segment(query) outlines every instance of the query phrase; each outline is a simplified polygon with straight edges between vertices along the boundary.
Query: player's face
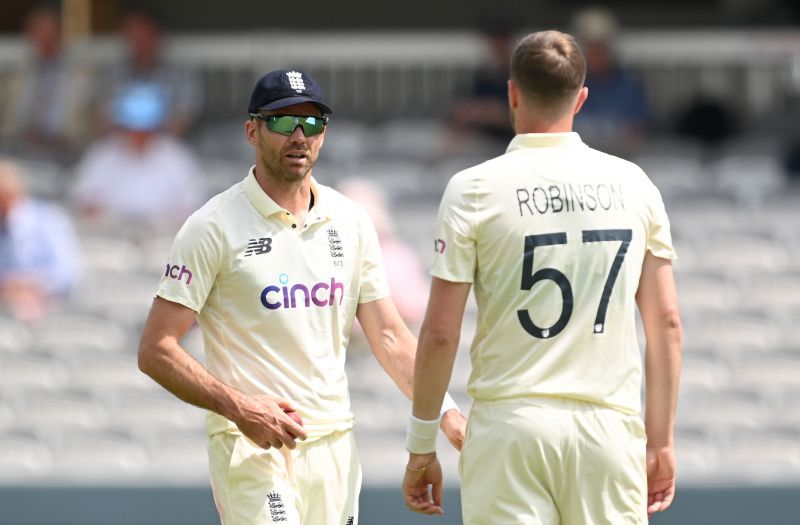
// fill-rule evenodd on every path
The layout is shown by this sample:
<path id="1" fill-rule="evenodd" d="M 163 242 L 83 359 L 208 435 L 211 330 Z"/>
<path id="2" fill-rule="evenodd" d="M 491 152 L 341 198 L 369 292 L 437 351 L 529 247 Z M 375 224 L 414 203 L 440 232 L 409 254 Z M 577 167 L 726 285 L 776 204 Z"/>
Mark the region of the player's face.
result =
<path id="1" fill-rule="evenodd" d="M 301 180 L 310 172 L 317 160 L 324 140 L 325 131 L 316 135 L 306 136 L 300 126 L 296 127 L 290 136 L 269 130 L 265 122 L 256 119 L 254 123 L 256 153 L 261 163 L 271 175 L 285 182 L 296 182 Z M 315 103 L 302 103 L 263 113 L 265 115 L 322 116 L 320 108 Z"/>

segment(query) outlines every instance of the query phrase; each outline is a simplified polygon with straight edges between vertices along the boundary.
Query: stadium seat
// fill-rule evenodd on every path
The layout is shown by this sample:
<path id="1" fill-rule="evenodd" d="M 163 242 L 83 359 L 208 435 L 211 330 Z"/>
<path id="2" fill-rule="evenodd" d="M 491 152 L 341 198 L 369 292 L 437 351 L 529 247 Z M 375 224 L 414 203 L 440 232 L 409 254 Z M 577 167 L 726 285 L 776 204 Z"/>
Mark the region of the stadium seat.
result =
<path id="1" fill-rule="evenodd" d="M 709 169 L 714 173 L 716 190 L 730 195 L 743 205 L 755 208 L 760 206 L 768 196 L 780 192 L 787 184 L 786 178 L 777 156 L 747 156 L 737 152 L 737 154 L 719 159 Z"/>
<path id="2" fill-rule="evenodd" d="M 8 354 L 0 356 L 0 397 L 8 403 L 18 398 L 25 397 L 31 390 L 48 390 L 55 391 L 67 385 L 68 375 L 61 361 L 47 356 L 31 353 L 24 354 Z"/>
<path id="3" fill-rule="evenodd" d="M 46 445 L 36 441 L 32 435 L 16 433 L 0 433 L 0 484 L 10 484 L 17 485 L 28 479 L 39 479 L 50 474 L 53 456 L 50 448 Z"/>
<path id="4" fill-rule="evenodd" d="M 95 316 L 75 313 L 62 313 L 47 317 L 38 325 L 34 335 L 32 345 L 35 349 L 55 355 L 60 354 L 65 357 L 75 351 L 109 353 L 125 351 L 135 351 L 135 346 L 131 344 L 125 329 L 115 322 Z"/>
<path id="5" fill-rule="evenodd" d="M 122 482 L 126 477 L 139 476 L 146 472 L 149 466 L 147 453 L 144 447 L 124 434 L 105 432 L 72 432 L 66 434 L 54 448 L 52 474 L 55 479 L 69 480 L 74 482 L 87 479 L 93 482 Z"/>
<path id="6" fill-rule="evenodd" d="M 0 355 L 7 353 L 22 353 L 27 351 L 29 347 L 31 339 L 31 334 L 27 327 L 23 324 L 18 322 L 11 318 L 0 316 Z"/>
<path id="7" fill-rule="evenodd" d="M 409 119 L 399 118 L 387 121 L 372 128 L 370 132 L 369 148 L 366 153 L 372 158 L 389 159 L 397 158 L 412 159 L 423 161 L 429 161 L 437 159 L 442 152 L 445 128 L 441 120 L 435 119 Z"/>

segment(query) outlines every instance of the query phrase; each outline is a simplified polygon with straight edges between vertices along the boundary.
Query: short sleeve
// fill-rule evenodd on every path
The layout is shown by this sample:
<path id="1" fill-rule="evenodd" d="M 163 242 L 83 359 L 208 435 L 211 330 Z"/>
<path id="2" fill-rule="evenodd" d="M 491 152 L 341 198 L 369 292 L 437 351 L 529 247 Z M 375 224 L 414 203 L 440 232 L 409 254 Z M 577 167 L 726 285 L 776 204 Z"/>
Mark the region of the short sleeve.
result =
<path id="1" fill-rule="evenodd" d="M 211 291 L 222 264 L 222 236 L 219 227 L 211 221 L 192 216 L 186 222 L 176 235 L 159 284 L 157 295 L 167 300 L 181 304 L 197 312 L 202 309 Z"/>
<path id="2" fill-rule="evenodd" d="M 431 275 L 446 281 L 472 283 L 475 275 L 477 256 L 476 232 L 477 212 L 475 200 L 470 187 L 472 183 L 467 178 L 457 175 L 451 179 L 444 193 L 438 212 L 434 245 L 434 259 Z"/>
<path id="3" fill-rule="evenodd" d="M 387 279 L 386 272 L 376 230 L 367 213 L 359 208 L 358 216 L 361 246 L 361 266 L 360 285 L 358 303 L 365 303 L 391 296 Z"/>
<path id="4" fill-rule="evenodd" d="M 647 250 L 657 257 L 673 260 L 678 258 L 673 246 L 669 221 L 661 195 L 657 188 L 650 182 L 651 189 L 649 203 L 649 208 L 650 214 L 647 235 Z"/>

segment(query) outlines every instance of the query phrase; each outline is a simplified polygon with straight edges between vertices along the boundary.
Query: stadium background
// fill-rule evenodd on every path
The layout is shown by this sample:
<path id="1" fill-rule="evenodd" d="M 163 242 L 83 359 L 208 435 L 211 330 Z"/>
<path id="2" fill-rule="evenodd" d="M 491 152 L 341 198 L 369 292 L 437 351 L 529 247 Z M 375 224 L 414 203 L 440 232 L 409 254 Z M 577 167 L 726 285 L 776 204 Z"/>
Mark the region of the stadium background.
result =
<path id="1" fill-rule="evenodd" d="M 660 186 L 670 213 L 680 260 L 675 264 L 685 326 L 684 368 L 677 432 L 679 491 L 673 509 L 652 521 L 661 524 L 798 523 L 800 485 L 800 341 L 796 327 L 800 306 L 800 192 L 791 172 L 792 149 L 800 136 L 800 18 L 796 1 L 719 0 L 711 2 L 668 1 L 607 3 L 621 24 L 616 43 L 620 61 L 643 82 L 653 118 L 645 141 L 632 155 Z M 336 111 L 316 176 L 332 186 L 353 174 L 372 179 L 386 191 L 397 231 L 427 265 L 436 203 L 448 176 L 484 153 L 472 151 L 445 158 L 432 145 L 444 129 L 448 105 L 487 56 L 475 22 L 497 10 L 497 3 L 411 1 L 387 5 L 370 2 L 283 4 L 238 0 L 153 2 L 147 2 L 164 16 L 170 60 L 198 71 L 205 90 L 202 117 L 186 138 L 201 160 L 209 193 L 238 181 L 251 160 L 241 133 L 241 118 L 254 78 L 273 67 L 300 67 L 317 76 Z M 141 376 L 135 365 L 136 339 L 172 233 L 155 238 L 81 230 L 86 275 L 104 275 L 84 282 L 72 299 L 33 330 L 0 316 L 0 524 L 167 525 L 216 523 L 206 475 L 201 412 L 170 398 Z M 362 524 L 458 523 L 456 455 L 443 450 L 448 487 L 445 520 L 412 516 L 401 504 L 398 486 L 403 463 L 402 434 L 408 404 L 368 355 L 355 349 L 348 363 L 365 478 L 362 500 Z M 63 0 L 70 54 L 92 65 L 112 64 L 123 53 L 113 32 L 122 1 Z M 699 95 L 712 98 L 734 117 L 737 129 L 714 149 L 676 135 L 676 116 Z M 568 30 L 571 18 L 584 2 L 507 2 L 504 13 L 518 33 L 552 27 Z M 20 26 L 31 1 L 6 0 L 0 26 L 0 76 L 23 56 Z M 34 194 L 67 202 L 71 165 L 25 157 Z M 465 408 L 466 346 L 463 342 L 452 390 Z M 466 322 L 463 339 L 468 342 L 474 326 L 474 307 Z M 187 343 L 199 357 L 202 352 L 195 332 Z"/>

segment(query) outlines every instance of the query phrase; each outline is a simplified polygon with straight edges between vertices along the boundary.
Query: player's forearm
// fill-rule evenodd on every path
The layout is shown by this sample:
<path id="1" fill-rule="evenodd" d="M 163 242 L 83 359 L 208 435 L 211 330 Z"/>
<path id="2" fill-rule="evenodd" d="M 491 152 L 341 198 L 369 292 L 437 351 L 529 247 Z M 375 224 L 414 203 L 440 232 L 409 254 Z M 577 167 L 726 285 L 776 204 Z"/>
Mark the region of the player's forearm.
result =
<path id="1" fill-rule="evenodd" d="M 679 385 L 679 378 L 681 363 L 681 328 L 677 315 L 666 318 L 652 331 L 658 331 L 651 339 L 649 335 L 645 360 L 646 388 L 646 404 L 645 421 L 648 443 L 654 446 L 672 444 L 673 440 L 675 416 Z"/>
<path id="2" fill-rule="evenodd" d="M 417 341 L 411 332 L 404 325 L 400 328 L 387 332 L 382 339 L 380 352 L 383 356 L 377 357 L 380 363 L 404 395 L 411 399 L 413 392 L 413 384 L 414 364 Z"/>
<path id="3" fill-rule="evenodd" d="M 229 419 L 235 419 L 239 406 L 238 400 L 243 394 L 221 382 L 212 375 L 175 341 L 165 340 L 154 342 L 143 340 L 139 350 L 139 369 L 181 400 L 204 409 L 213 411 Z"/>
<path id="4" fill-rule="evenodd" d="M 455 332 L 446 334 L 429 331 L 423 326 L 415 361 L 414 370 L 413 407 L 412 414 L 419 419 L 428 420 L 436 419 L 439 415 L 446 390 L 449 384 L 456 355 L 459 341 L 459 334 Z"/>

